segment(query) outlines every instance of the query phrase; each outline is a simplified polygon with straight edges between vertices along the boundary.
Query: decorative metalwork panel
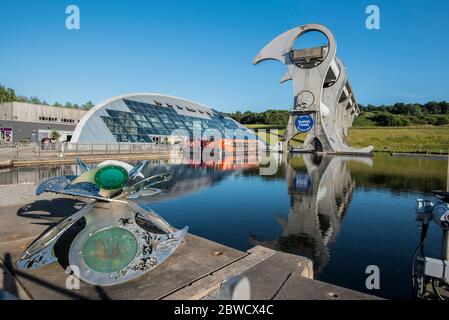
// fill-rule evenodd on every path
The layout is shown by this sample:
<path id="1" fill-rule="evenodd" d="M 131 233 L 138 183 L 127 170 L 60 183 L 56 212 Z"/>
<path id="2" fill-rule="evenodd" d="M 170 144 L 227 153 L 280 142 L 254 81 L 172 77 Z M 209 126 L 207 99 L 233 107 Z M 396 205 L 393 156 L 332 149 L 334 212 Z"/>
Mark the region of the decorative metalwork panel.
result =
<path id="1" fill-rule="evenodd" d="M 87 241 L 83 251 L 83 257 L 87 265 L 93 270 L 105 273 L 117 271 L 129 265 L 136 255 L 138 247 L 136 239 L 132 233 L 123 228 L 109 228 L 98 232 Z"/>
<path id="2" fill-rule="evenodd" d="M 161 217 L 152 211 L 147 210 L 128 200 L 158 194 L 161 190 L 150 187 L 156 184 L 171 179 L 171 173 L 164 173 L 145 178 L 141 173 L 147 162 L 143 161 L 133 167 L 123 162 L 110 160 L 99 164 L 97 168 L 91 169 L 78 158 L 77 162 L 83 172 L 80 176 L 65 176 L 52 178 L 40 184 L 35 192 L 39 195 L 44 192 L 52 192 L 95 199 L 79 211 L 62 221 L 32 243 L 16 262 L 17 267 L 21 269 L 36 269 L 57 261 L 53 248 L 62 235 L 73 225 L 83 217 L 86 221 L 84 228 L 77 234 L 70 247 L 68 255 L 70 265 L 78 267 L 80 271 L 79 278 L 89 284 L 107 286 L 125 282 L 136 278 L 150 271 L 168 258 L 184 240 L 188 227 L 176 231 Z M 136 222 L 136 218 L 142 222 L 143 227 Z M 97 200 L 103 201 L 100 206 Z"/>

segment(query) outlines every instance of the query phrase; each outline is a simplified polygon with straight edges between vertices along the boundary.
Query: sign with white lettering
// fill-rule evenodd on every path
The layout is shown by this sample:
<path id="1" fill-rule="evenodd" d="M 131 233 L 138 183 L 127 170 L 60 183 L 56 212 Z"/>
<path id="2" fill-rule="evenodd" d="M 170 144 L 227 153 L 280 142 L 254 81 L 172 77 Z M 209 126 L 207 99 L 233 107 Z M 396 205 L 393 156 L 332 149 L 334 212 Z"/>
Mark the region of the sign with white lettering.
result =
<path id="1" fill-rule="evenodd" d="M 309 114 L 304 114 L 306 115 L 301 115 L 296 118 L 295 123 L 296 128 L 301 132 L 307 132 L 311 130 L 314 124 L 314 120 L 313 119 Z"/>

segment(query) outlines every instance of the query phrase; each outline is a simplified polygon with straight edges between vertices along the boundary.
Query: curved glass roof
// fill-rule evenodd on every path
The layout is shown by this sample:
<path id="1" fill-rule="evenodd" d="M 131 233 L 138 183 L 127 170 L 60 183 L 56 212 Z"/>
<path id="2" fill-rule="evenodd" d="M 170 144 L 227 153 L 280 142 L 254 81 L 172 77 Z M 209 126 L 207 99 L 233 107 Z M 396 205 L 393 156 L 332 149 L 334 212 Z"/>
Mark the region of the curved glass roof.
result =
<path id="1" fill-rule="evenodd" d="M 154 103 L 147 103 L 124 98 L 122 99 L 131 112 L 114 110 L 106 105 L 104 108 L 108 116 L 100 116 L 117 142 L 152 142 L 151 136 L 170 136 L 174 130 L 183 129 L 190 139 L 194 138 L 194 126 L 202 129 L 200 130 L 202 135 L 206 129 L 216 129 L 221 135 L 221 137 L 231 139 L 242 139 L 257 140 L 257 137 L 247 128 L 221 113 L 211 109 L 201 109 L 183 105 L 164 103 L 154 100 Z"/>

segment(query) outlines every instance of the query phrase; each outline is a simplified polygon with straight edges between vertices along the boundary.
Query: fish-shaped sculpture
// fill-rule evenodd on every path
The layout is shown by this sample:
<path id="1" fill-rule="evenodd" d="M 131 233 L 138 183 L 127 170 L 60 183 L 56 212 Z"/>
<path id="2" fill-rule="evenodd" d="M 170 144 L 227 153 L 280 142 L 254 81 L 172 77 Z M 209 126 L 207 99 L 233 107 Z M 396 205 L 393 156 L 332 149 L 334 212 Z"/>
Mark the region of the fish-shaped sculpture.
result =
<path id="1" fill-rule="evenodd" d="M 79 176 L 63 176 L 51 178 L 41 183 L 36 190 L 37 195 L 48 192 L 92 199 L 81 210 L 63 220 L 32 243 L 20 257 L 16 264 L 19 269 L 37 269 L 57 261 L 53 247 L 67 230 L 84 217 L 86 225 L 76 236 L 71 244 L 68 255 L 70 265 L 79 267 L 79 278 L 85 282 L 95 285 L 107 286 L 122 283 L 136 278 L 148 272 L 166 260 L 184 240 L 188 227 L 176 231 L 167 221 L 154 212 L 146 210 L 129 200 L 157 194 L 162 191 L 151 186 L 171 179 L 172 174 L 168 172 L 145 178 L 141 171 L 147 165 L 146 161 L 139 162 L 135 167 L 123 162 L 111 160 L 100 163 L 96 168 L 91 168 L 78 158 L 77 163 L 81 171 Z"/>

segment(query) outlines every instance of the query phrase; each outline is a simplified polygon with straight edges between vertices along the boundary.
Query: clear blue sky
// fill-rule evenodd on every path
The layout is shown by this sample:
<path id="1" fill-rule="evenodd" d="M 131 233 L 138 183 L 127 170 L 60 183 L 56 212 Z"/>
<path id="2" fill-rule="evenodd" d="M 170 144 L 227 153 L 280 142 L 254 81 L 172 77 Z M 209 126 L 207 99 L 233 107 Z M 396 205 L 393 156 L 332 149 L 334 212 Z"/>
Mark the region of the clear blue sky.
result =
<path id="1" fill-rule="evenodd" d="M 253 58 L 262 47 L 278 34 L 298 25 L 314 22 L 325 24 L 333 31 L 338 43 L 338 54 L 346 64 L 359 103 L 424 102 L 430 100 L 449 100 L 449 2 L 445 0 L 373 0 L 309 1 L 297 0 L 280 1 L 248 0 L 120 1 L 80 0 L 66 1 L 48 0 L 32 1 L 16 0 L 12 1 L 0 0 L 0 84 L 15 88 L 17 93 L 28 96 L 35 95 L 48 101 L 83 103 L 89 99 L 96 103 L 115 95 L 132 92 L 157 92 L 179 96 L 209 105 L 225 112 L 240 110 L 262 111 L 268 108 L 290 108 L 292 104 L 292 90 L 290 81 L 280 86 L 279 80 L 286 70 L 280 63 L 271 61 L 255 66 L 251 65 Z M 65 28 L 65 7 L 71 4 L 79 5 L 81 13 L 81 30 L 69 31 Z M 365 8 L 370 4 L 378 5 L 381 11 L 381 30 L 367 30 L 365 26 Z"/>

